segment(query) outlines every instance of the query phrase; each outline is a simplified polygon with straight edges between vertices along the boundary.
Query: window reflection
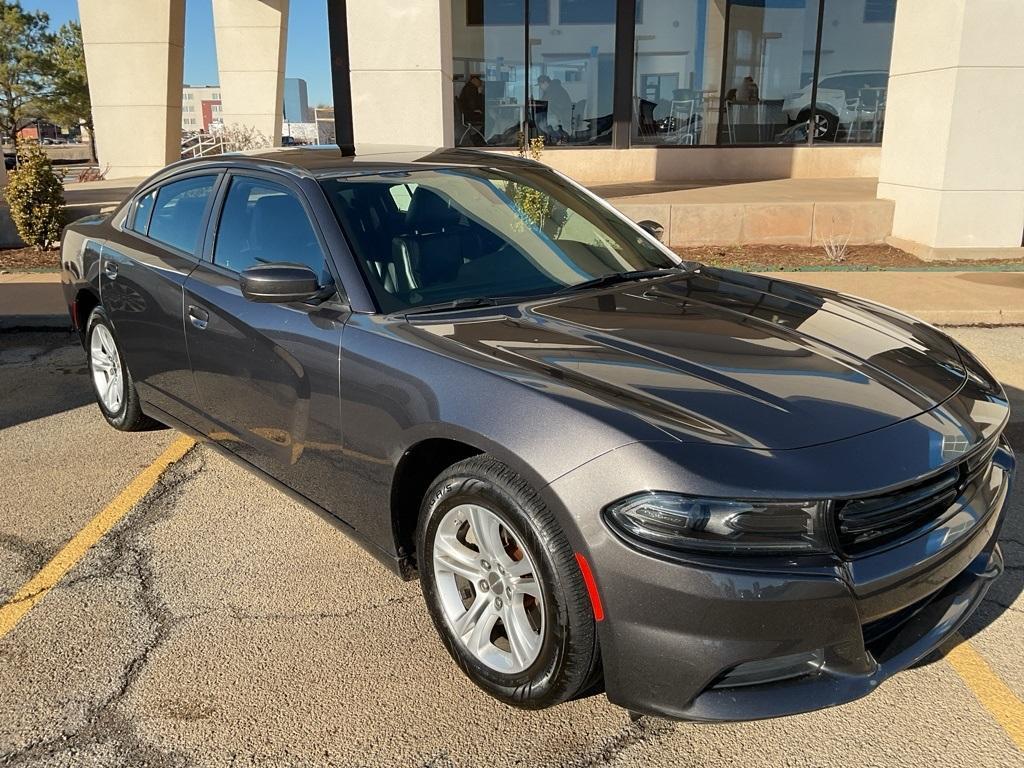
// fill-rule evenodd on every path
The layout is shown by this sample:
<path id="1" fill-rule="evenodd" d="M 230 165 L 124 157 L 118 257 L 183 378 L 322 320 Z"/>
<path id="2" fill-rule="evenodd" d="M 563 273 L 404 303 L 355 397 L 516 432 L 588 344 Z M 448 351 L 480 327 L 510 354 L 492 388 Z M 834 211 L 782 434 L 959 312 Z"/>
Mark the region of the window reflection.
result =
<path id="1" fill-rule="evenodd" d="M 637 6 L 632 135 L 635 144 L 713 145 L 716 141 L 720 107 L 721 43 L 724 37 L 726 4 L 724 0 L 647 0 Z"/>
<path id="2" fill-rule="evenodd" d="M 455 122 L 455 140 L 457 146 L 516 146 L 526 104 L 526 78 L 524 32 L 526 10 L 524 0 L 453 0 L 453 71 Z M 546 2 L 533 2 L 530 10 L 531 18 L 540 23 L 547 21 Z"/>
<path id="3" fill-rule="evenodd" d="M 843 0 L 829 0 L 825 3 L 815 119 L 815 141 L 854 143 L 877 143 L 881 141 L 884 122 L 895 9 L 895 0 L 865 0 L 858 2 Z M 806 121 L 810 113 L 810 87 L 789 102 L 791 117 Z"/>
<path id="4" fill-rule="evenodd" d="M 547 145 L 606 145 L 611 143 L 613 115 L 613 97 L 616 0 L 558 0 L 558 25 L 530 22 L 530 108 L 528 114 L 530 136 L 542 135 Z"/>
<path id="5" fill-rule="evenodd" d="M 807 141 L 806 131 L 791 130 L 785 108 L 787 96 L 808 86 L 813 79 L 818 10 L 818 0 L 730 0 L 727 24 L 726 60 L 722 118 L 718 133 L 722 144 L 800 143 Z"/>
<path id="6" fill-rule="evenodd" d="M 521 133 L 543 137 L 547 146 L 611 145 L 613 121 L 629 122 L 632 145 L 766 145 L 816 142 L 880 143 L 884 125 L 895 0 L 452 0 L 456 145 L 465 146 L 516 146 Z M 622 104 L 618 118 L 613 112 L 616 55 L 616 21 L 619 5 L 635 3 L 632 100 Z M 817 72 L 817 106 L 812 104 Z"/>

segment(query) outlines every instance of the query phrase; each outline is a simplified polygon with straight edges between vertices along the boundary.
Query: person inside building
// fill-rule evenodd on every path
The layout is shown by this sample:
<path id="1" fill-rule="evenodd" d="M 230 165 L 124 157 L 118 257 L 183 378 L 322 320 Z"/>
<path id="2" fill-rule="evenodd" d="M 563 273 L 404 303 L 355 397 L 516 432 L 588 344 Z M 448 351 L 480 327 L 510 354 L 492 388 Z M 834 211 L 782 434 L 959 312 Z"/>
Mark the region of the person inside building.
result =
<path id="1" fill-rule="evenodd" d="M 479 75 L 473 73 L 460 92 L 458 98 L 458 103 L 466 124 L 482 133 L 484 126 L 484 106 L 483 83 Z"/>
<path id="2" fill-rule="evenodd" d="M 550 131 L 568 131 L 571 125 L 572 109 L 573 102 L 569 94 L 558 79 L 553 80 L 545 75 L 541 75 L 537 82 L 540 99 L 547 102 L 547 123 Z"/>

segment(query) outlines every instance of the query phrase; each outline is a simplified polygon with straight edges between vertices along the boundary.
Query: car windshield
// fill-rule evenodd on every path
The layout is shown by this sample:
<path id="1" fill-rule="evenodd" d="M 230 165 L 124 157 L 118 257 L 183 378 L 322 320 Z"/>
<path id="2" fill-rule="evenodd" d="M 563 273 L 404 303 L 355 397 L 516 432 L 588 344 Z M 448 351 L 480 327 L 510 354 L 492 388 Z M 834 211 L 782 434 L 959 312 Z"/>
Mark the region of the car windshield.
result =
<path id="1" fill-rule="evenodd" d="M 650 271 L 678 266 L 678 259 L 591 198 L 543 167 L 514 170 L 472 167 L 456 167 L 380 173 L 325 179 L 323 186 L 382 312 L 391 313 L 448 303 L 468 305 L 503 298 L 545 296 L 610 275 L 639 276 Z"/>

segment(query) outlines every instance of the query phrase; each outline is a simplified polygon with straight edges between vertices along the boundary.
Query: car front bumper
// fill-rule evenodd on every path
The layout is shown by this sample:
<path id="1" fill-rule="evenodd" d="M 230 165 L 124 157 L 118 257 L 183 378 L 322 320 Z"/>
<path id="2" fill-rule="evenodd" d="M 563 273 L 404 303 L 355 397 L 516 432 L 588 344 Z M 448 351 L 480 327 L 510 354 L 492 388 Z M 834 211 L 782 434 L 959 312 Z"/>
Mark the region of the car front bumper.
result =
<path id="1" fill-rule="evenodd" d="M 965 513 L 917 540 L 850 561 L 810 564 L 793 562 L 764 565 L 745 563 L 740 567 L 667 560 L 638 551 L 614 534 L 603 521 L 587 518 L 570 538 L 592 565 L 606 618 L 598 624 L 608 698 L 615 704 L 640 713 L 685 720 L 734 721 L 786 716 L 842 704 L 867 695 L 885 680 L 933 652 L 969 618 L 1004 567 L 997 542 L 1016 461 L 1004 443 L 996 453 L 991 482 L 965 505 Z M 602 493 L 617 482 L 607 460 L 598 460 L 549 487 L 552 505 Z M 643 451 L 637 445 L 619 451 Z M 654 478 L 647 487 L 661 487 Z"/>

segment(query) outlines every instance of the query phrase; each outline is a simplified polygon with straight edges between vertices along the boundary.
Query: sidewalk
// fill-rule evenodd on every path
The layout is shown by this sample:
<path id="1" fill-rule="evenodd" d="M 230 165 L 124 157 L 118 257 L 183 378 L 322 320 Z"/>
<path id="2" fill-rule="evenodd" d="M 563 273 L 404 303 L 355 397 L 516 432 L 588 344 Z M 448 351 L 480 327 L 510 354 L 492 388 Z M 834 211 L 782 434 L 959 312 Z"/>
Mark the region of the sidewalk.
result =
<path id="1" fill-rule="evenodd" d="M 1024 272 L 919 272 L 889 271 L 885 272 L 793 272 L 767 273 L 771 277 L 803 283 L 865 298 L 900 310 L 934 325 L 1024 325 Z"/>
<path id="2" fill-rule="evenodd" d="M 71 330 L 70 320 L 61 289 L 59 272 L 47 273 L 22 273 L 0 274 L 0 330 L 18 329 L 59 330 Z"/>
<path id="3" fill-rule="evenodd" d="M 1024 325 L 1024 272 L 892 272 L 791 272 L 769 273 L 770 277 L 813 285 L 865 298 L 899 309 L 934 325 Z M 66 329 L 70 327 L 57 273 L 0 274 L 0 328 L 27 327 Z"/>

